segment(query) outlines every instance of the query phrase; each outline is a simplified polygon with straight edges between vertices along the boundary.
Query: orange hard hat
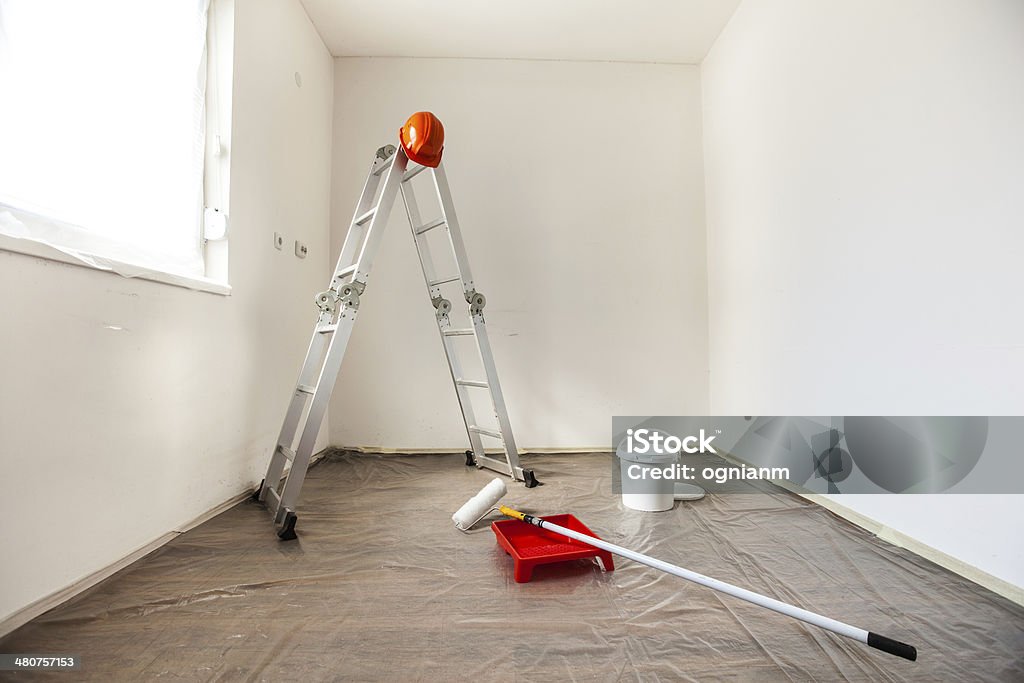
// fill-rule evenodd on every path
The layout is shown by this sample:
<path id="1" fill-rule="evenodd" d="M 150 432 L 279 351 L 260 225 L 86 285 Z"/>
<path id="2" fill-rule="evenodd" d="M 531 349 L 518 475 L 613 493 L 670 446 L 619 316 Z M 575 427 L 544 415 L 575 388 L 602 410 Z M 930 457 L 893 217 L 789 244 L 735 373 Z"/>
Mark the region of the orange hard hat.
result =
<path id="1" fill-rule="evenodd" d="M 421 165 L 434 168 L 439 165 L 443 151 L 444 135 L 443 125 L 437 117 L 431 112 L 415 112 L 406 122 L 399 132 L 400 143 L 410 159 Z"/>

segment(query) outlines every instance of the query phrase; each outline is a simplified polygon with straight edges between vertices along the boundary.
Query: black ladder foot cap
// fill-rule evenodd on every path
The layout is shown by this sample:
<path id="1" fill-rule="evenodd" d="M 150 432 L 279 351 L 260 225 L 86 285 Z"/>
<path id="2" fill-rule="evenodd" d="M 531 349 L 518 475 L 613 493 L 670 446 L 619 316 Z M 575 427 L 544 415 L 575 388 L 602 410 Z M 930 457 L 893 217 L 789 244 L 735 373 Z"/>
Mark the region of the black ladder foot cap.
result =
<path id="1" fill-rule="evenodd" d="M 260 495 L 263 489 L 265 483 L 265 479 L 260 481 L 260 483 L 251 496 L 252 500 L 259 502 L 260 500 Z"/>
<path id="2" fill-rule="evenodd" d="M 281 527 L 278 529 L 277 534 L 280 539 L 284 541 L 293 540 L 297 539 L 297 535 L 295 531 L 295 527 L 297 520 L 297 516 L 292 512 L 287 512 Z"/>
<path id="3" fill-rule="evenodd" d="M 523 469 L 524 483 L 527 488 L 532 488 L 536 487 L 540 485 L 540 483 L 537 479 L 533 470 L 531 469 Z"/>
<path id="4" fill-rule="evenodd" d="M 465 465 L 468 467 L 477 465 L 476 464 L 475 458 L 472 450 L 466 450 L 465 453 L 466 460 Z"/>

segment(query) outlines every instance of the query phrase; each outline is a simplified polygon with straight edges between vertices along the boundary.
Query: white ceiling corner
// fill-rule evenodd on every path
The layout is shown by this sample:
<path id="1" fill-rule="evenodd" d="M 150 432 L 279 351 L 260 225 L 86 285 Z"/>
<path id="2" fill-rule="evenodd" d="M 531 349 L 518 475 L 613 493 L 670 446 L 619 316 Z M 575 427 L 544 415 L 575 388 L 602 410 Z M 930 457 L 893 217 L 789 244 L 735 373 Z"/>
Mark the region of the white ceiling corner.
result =
<path id="1" fill-rule="evenodd" d="M 732 15 L 740 0 L 640 0 L 612 2 L 605 0 L 519 0 L 512 2 L 473 0 L 302 0 L 304 7 L 333 56 L 485 58 L 678 63 L 699 64 Z"/>

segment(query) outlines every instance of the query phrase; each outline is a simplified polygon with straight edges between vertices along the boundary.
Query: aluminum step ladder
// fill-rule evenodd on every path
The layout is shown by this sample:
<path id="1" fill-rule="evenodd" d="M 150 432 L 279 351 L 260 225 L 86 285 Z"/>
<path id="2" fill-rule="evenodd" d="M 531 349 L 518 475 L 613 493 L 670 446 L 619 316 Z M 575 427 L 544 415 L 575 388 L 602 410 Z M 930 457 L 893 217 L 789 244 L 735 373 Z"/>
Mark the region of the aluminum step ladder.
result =
<path id="1" fill-rule="evenodd" d="M 316 441 L 353 328 L 373 262 L 397 194 L 401 192 L 460 407 L 471 449 L 466 451 L 466 465 L 496 470 L 531 488 L 539 484 L 532 470 L 521 468 L 486 329 L 484 311 L 487 299 L 475 288 L 443 165 L 432 168 L 411 162 L 404 149 L 389 144 L 377 150 L 328 289 L 315 297 L 320 314 L 265 477 L 252 497 L 264 503 L 273 516 L 278 536 L 284 540 L 295 539 L 296 507 Z M 442 214 L 438 218 L 423 222 L 410 180 L 422 173 L 430 174 Z M 427 241 L 427 233 L 443 229 L 453 252 L 457 273 L 438 275 Z M 461 337 L 474 337 L 485 377 L 468 379 L 463 373 L 456 340 Z M 442 287 L 461 283 L 462 295 L 469 307 L 470 327 L 459 328 L 451 326 L 452 302 L 442 294 Z M 497 426 L 483 426 L 477 421 L 469 391 L 486 390 L 489 394 Z M 501 443 L 504 459 L 485 454 L 483 437 Z M 286 464 L 292 463 L 285 477 Z"/>

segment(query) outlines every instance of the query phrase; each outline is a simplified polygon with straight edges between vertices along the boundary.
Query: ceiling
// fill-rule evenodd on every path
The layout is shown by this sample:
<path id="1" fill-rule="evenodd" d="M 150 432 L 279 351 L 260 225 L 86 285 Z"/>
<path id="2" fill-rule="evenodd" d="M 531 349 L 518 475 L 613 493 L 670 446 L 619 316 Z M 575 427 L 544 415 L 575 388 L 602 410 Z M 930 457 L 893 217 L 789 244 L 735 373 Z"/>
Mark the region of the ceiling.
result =
<path id="1" fill-rule="evenodd" d="M 681 63 L 694 65 L 701 61 L 741 0 L 517 0 L 513 1 L 475 0 L 302 0 L 304 7 L 333 56 L 388 56 L 530 59 Z"/>

